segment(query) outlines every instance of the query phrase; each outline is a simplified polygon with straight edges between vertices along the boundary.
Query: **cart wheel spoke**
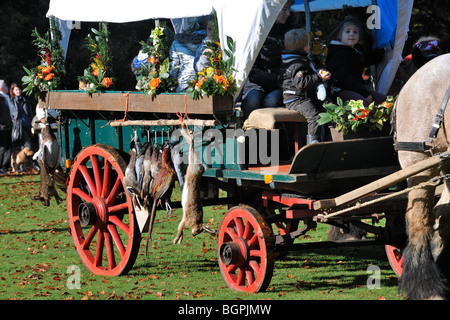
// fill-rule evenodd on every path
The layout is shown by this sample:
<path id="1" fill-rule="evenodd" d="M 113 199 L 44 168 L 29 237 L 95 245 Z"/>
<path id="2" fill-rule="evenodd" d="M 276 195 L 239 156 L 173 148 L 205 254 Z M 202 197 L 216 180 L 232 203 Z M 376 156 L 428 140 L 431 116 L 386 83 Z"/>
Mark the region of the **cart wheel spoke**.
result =
<path id="1" fill-rule="evenodd" d="M 96 252 L 95 257 L 94 264 L 96 267 L 100 267 L 102 266 L 102 262 L 104 243 L 104 239 L 103 232 L 100 230 L 98 230 L 98 235 L 97 239 Z"/>
<path id="2" fill-rule="evenodd" d="M 244 223 L 241 217 L 238 217 L 234 219 L 235 224 L 236 228 L 237 235 L 240 237 L 242 237 L 244 233 Z"/>
<path id="3" fill-rule="evenodd" d="M 236 283 L 239 286 L 244 286 L 245 284 L 245 272 L 243 268 L 239 267 L 238 270 L 238 275 Z"/>
<path id="4" fill-rule="evenodd" d="M 249 263 L 249 265 L 253 270 L 256 274 L 258 274 L 260 270 L 260 266 L 255 260 L 251 260 Z"/>
<path id="5" fill-rule="evenodd" d="M 105 238 L 105 248 L 106 246 L 108 265 L 109 269 L 114 269 L 112 268 L 116 267 L 115 256 L 114 251 L 113 244 L 110 233 L 109 232 L 105 230 L 103 233 Z"/>
<path id="6" fill-rule="evenodd" d="M 110 216 L 109 218 L 109 222 L 114 224 L 114 225 L 118 227 L 128 235 L 126 236 L 131 236 L 130 228 L 117 217 L 115 216 Z"/>
<path id="7" fill-rule="evenodd" d="M 246 239 L 251 239 L 252 237 L 253 232 L 254 230 L 251 224 L 251 223 L 246 222 L 245 227 L 242 237 Z M 250 246 L 250 243 L 249 244 Z"/>
<path id="8" fill-rule="evenodd" d="M 94 225 L 90 230 L 86 238 L 82 243 L 82 247 L 84 250 L 88 250 L 92 241 L 96 234 L 98 229 L 97 229 Z"/>
<path id="9" fill-rule="evenodd" d="M 125 254 L 125 249 L 123 243 L 117 230 L 114 225 L 109 224 L 107 228 L 112 237 L 113 240 L 119 252 L 121 257 Z"/>
<path id="10" fill-rule="evenodd" d="M 73 241 L 82 261 L 91 272 L 98 275 L 113 276 L 125 274 L 131 269 L 137 256 L 141 237 L 135 222 L 134 212 L 130 199 L 126 193 L 123 185 L 124 173 L 127 165 L 124 159 L 119 155 L 118 151 L 105 145 L 97 144 L 82 149 L 78 154 L 74 162 L 69 179 L 67 191 L 67 202 L 69 222 Z"/>
<path id="11" fill-rule="evenodd" d="M 100 170 L 99 166 L 98 157 L 97 155 L 91 155 L 90 158 L 94 175 L 95 184 L 96 188 L 96 193 L 97 195 L 101 195 L 102 185 L 100 175 Z"/>
<path id="12" fill-rule="evenodd" d="M 233 240 L 237 238 L 238 238 L 238 236 L 234 228 L 228 227 L 226 230 L 227 235 Z"/>
<path id="13" fill-rule="evenodd" d="M 260 250 L 250 250 L 249 255 L 250 253 L 250 259 L 261 258 L 263 257 L 263 252 Z"/>
<path id="14" fill-rule="evenodd" d="M 108 211 L 111 215 L 112 214 L 120 213 L 124 211 L 126 212 L 128 209 L 128 205 L 126 202 L 117 205 L 109 206 Z"/>
<path id="15" fill-rule="evenodd" d="M 253 272 L 251 268 L 246 268 L 245 271 L 245 273 L 247 281 L 248 286 L 250 286 L 254 284 L 256 280 Z"/>
<path id="16" fill-rule="evenodd" d="M 111 170 L 111 164 L 105 157 L 104 161 L 103 178 L 103 183 L 101 196 L 104 198 L 107 196 L 110 190 L 111 176 L 112 171 Z"/>
<path id="17" fill-rule="evenodd" d="M 252 248 L 256 246 L 257 244 L 258 246 L 258 237 L 256 233 L 254 233 L 252 237 L 251 235 L 250 241 L 249 239 L 248 244 L 249 248 Z"/>
<path id="18" fill-rule="evenodd" d="M 92 201 L 92 197 L 91 197 L 79 188 L 73 188 L 73 194 L 77 195 L 79 197 L 86 202 L 90 202 Z"/>
<path id="19" fill-rule="evenodd" d="M 116 198 L 122 187 L 122 181 L 118 178 L 115 182 L 113 187 L 111 191 L 106 200 L 106 203 L 109 205 L 113 204 Z"/>
<path id="20" fill-rule="evenodd" d="M 96 196 L 97 194 L 97 190 L 95 184 L 90 175 L 86 166 L 87 165 L 80 165 L 79 168 L 80 172 L 81 172 L 84 179 L 90 191 L 92 196 Z"/>
<path id="21" fill-rule="evenodd" d="M 240 206 L 229 209 L 222 222 L 219 230 L 218 241 L 218 248 L 219 264 L 222 275 L 229 288 L 237 291 L 256 292 L 265 290 L 270 282 L 273 273 L 274 257 L 273 259 L 274 238 L 270 230 L 259 213 L 255 209 L 245 206 Z"/>

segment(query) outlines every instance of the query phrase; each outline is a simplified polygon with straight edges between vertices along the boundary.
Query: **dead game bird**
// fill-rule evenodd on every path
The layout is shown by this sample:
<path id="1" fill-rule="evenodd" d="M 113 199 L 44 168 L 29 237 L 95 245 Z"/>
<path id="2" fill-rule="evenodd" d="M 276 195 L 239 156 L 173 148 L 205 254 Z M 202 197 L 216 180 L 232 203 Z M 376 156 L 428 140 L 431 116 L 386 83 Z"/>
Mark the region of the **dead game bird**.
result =
<path id="1" fill-rule="evenodd" d="M 143 146 L 139 138 L 137 131 L 134 131 L 133 145 L 132 149 L 135 149 L 136 153 L 135 168 L 136 176 L 139 184 L 139 182 L 141 167 L 143 162 L 143 158 L 141 155 L 142 149 L 143 151 Z"/>
<path id="2" fill-rule="evenodd" d="M 153 148 L 151 156 L 151 164 L 150 166 L 151 176 L 153 179 L 157 176 L 160 169 L 161 169 L 162 163 L 162 153 L 160 149 L 160 147 L 156 142 L 153 147 Z"/>
<path id="3" fill-rule="evenodd" d="M 151 172 L 151 164 L 152 148 L 148 147 L 145 153 L 143 160 L 140 173 L 141 178 L 140 185 L 140 196 L 142 200 L 143 198 L 145 202 L 147 202 L 150 190 L 150 183 L 152 179 Z"/>
<path id="4" fill-rule="evenodd" d="M 131 197 L 132 193 L 134 193 L 139 194 L 139 190 L 136 173 L 135 167 L 136 163 L 136 150 L 134 147 L 131 152 L 131 154 L 129 162 L 125 171 L 124 178 L 124 185 L 130 197 Z"/>
<path id="5" fill-rule="evenodd" d="M 150 192 L 153 202 L 150 217 L 148 235 L 146 248 L 146 252 L 148 252 L 148 246 L 152 231 L 156 213 L 156 209 L 158 204 L 164 205 L 167 211 L 172 210 L 170 206 L 170 197 L 172 193 L 173 187 L 176 177 L 176 173 L 174 169 L 171 157 L 171 147 L 170 143 L 166 141 L 164 144 L 163 149 L 161 160 L 161 167 L 156 177 L 152 181 Z"/>

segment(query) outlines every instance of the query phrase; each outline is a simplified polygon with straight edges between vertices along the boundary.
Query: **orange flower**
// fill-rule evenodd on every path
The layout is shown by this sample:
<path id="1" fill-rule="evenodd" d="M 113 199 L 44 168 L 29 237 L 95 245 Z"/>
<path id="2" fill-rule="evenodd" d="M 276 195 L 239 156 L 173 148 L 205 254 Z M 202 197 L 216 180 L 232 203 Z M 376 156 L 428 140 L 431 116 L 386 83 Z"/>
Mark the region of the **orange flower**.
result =
<path id="1" fill-rule="evenodd" d="M 203 83 L 206 79 L 207 78 L 203 77 L 194 85 L 199 89 L 200 89 Z"/>
<path id="2" fill-rule="evenodd" d="M 98 75 L 99 69 L 97 68 L 98 69 L 94 69 L 92 72 L 92 73 L 96 78 Z"/>
<path id="3" fill-rule="evenodd" d="M 79 88 L 80 90 L 84 90 L 86 86 L 86 85 L 83 81 L 79 81 Z"/>
<path id="4" fill-rule="evenodd" d="M 147 59 L 149 64 L 156 65 L 157 63 L 157 59 L 154 57 L 148 57 Z"/>
<path id="5" fill-rule="evenodd" d="M 161 82 L 162 81 L 158 78 L 156 77 L 151 79 L 149 85 L 151 90 L 155 90 L 158 87 Z"/>
<path id="6" fill-rule="evenodd" d="M 54 68 L 50 67 L 43 67 L 42 70 L 43 74 L 49 74 L 52 70 Z"/>
<path id="7" fill-rule="evenodd" d="M 393 103 L 387 102 L 386 101 L 382 103 L 382 106 L 388 109 L 391 109 L 393 105 Z"/>
<path id="8" fill-rule="evenodd" d="M 214 81 L 219 83 L 220 84 L 222 83 L 224 78 L 223 75 L 214 75 L 213 77 Z"/>
<path id="9" fill-rule="evenodd" d="M 365 109 L 358 110 L 361 112 L 361 115 L 356 115 L 356 117 L 352 119 L 355 121 L 356 121 L 360 119 L 364 119 L 365 118 L 369 115 L 370 111 Z"/>
<path id="10" fill-rule="evenodd" d="M 107 88 L 113 84 L 113 83 L 112 79 L 108 77 L 104 77 L 102 81 L 103 85 Z"/>
<path id="11" fill-rule="evenodd" d="M 55 75 L 53 74 L 55 73 L 50 73 L 46 75 L 44 79 L 48 81 L 52 79 L 52 77 L 53 79 Z"/>
<path id="12" fill-rule="evenodd" d="M 227 90 L 229 85 L 228 79 L 224 78 L 223 81 L 224 86 L 225 90 Z"/>
<path id="13" fill-rule="evenodd" d="M 39 79 L 43 79 L 44 77 L 42 73 L 37 73 L 37 75 Z"/>

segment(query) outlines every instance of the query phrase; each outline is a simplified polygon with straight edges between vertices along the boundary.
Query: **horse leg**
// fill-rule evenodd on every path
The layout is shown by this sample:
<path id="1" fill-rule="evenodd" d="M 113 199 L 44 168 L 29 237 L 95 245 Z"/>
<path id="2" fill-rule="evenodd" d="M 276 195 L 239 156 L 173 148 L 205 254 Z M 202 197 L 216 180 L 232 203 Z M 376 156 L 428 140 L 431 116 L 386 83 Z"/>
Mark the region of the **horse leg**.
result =
<path id="1" fill-rule="evenodd" d="M 447 280 L 447 282 L 450 278 L 450 202 L 450 181 L 446 179 L 444 182 L 444 187 L 440 198 L 433 211 L 435 222 L 433 226 L 434 232 L 431 243 L 432 253 L 433 257 L 441 271 Z"/>
<path id="2" fill-rule="evenodd" d="M 410 191 L 408 198 L 408 204 L 406 213 L 408 240 L 408 244 L 404 251 L 403 272 L 399 282 L 399 292 L 406 292 L 408 299 L 440 299 L 444 298 L 446 290 L 445 279 L 442 275 L 432 256 L 430 241 L 431 242 L 433 235 L 433 229 L 434 221 L 432 214 L 435 187 L 428 186 L 423 188 Z M 408 184 L 414 185 L 428 180 L 429 176 L 417 176 L 409 179 Z"/>

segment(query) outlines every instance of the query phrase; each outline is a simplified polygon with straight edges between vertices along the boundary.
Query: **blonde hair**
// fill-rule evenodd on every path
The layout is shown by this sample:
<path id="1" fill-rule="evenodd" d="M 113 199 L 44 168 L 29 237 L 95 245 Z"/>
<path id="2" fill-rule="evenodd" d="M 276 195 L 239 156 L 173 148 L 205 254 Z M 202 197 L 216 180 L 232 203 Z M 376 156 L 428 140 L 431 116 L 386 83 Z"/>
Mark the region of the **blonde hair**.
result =
<path id="1" fill-rule="evenodd" d="M 309 34 L 306 30 L 302 29 L 292 29 L 285 34 L 284 39 L 285 47 L 288 52 L 292 52 L 301 51 L 307 46 L 310 40 L 310 38 Z"/>

